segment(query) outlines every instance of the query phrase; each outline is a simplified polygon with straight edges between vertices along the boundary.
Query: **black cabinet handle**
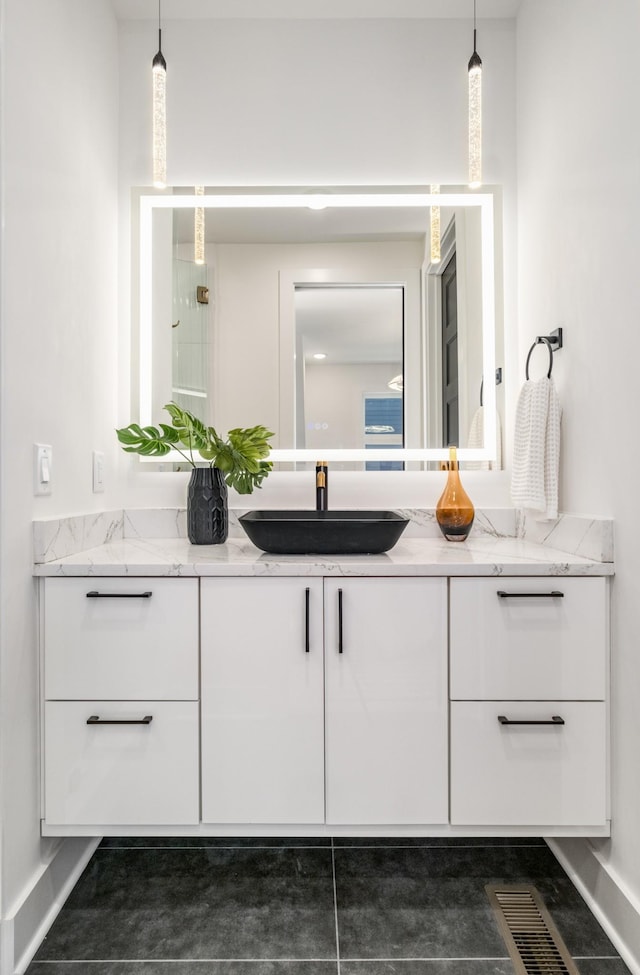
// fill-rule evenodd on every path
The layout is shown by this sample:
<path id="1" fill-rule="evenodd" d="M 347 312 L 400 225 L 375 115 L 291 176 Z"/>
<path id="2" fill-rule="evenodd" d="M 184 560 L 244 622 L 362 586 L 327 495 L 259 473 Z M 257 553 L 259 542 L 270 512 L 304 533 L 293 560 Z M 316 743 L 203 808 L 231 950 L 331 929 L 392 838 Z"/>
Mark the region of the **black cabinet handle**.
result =
<path id="1" fill-rule="evenodd" d="M 343 591 L 340 587 L 338 590 L 338 653 L 343 654 Z"/>
<path id="2" fill-rule="evenodd" d="M 552 716 L 550 720 L 512 720 L 503 715 L 498 715 L 498 720 L 501 725 L 564 725 L 565 723 L 564 719 L 557 715 Z"/>
<path id="3" fill-rule="evenodd" d="M 310 589 L 308 586 L 305 590 L 305 652 L 309 654 L 310 648 Z"/>
<path id="4" fill-rule="evenodd" d="M 147 715 L 140 719 L 103 719 L 96 715 L 92 715 L 87 720 L 86 725 L 149 725 L 153 719 L 153 715 Z"/>
<path id="5" fill-rule="evenodd" d="M 497 591 L 498 598 L 564 598 L 564 593 L 560 591 L 540 592 L 515 592 Z"/>
<path id="6" fill-rule="evenodd" d="M 151 591 L 147 591 L 136 593 L 130 593 L 126 592 L 118 593 L 114 593 L 94 591 L 91 591 L 86 593 L 87 598 L 149 598 L 153 595 Z"/>

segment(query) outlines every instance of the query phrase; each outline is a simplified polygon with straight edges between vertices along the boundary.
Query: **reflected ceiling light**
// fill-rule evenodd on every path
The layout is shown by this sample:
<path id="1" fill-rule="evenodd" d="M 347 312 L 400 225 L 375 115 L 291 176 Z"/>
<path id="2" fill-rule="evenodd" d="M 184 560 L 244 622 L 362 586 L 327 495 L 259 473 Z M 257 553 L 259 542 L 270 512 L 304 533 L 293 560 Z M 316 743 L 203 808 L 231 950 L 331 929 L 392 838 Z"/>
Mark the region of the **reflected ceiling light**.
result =
<path id="1" fill-rule="evenodd" d="M 430 210 L 430 259 L 432 263 L 439 263 L 441 259 L 441 231 L 440 206 L 432 204 Z M 440 190 L 440 184 L 431 184 L 431 195 L 439 194 Z"/>
<path id="2" fill-rule="evenodd" d="M 161 21 L 160 6 L 161 0 L 158 0 L 158 22 L 159 48 L 152 62 L 153 95 L 152 142 L 153 164 L 153 187 L 161 189 L 166 188 L 166 62 L 161 50 Z"/>
<path id="3" fill-rule="evenodd" d="M 205 264 L 205 215 L 203 207 L 196 207 L 194 211 L 194 260 L 196 264 L 201 265 Z M 194 186 L 196 196 L 204 196 L 204 186 Z"/>
<path id="4" fill-rule="evenodd" d="M 397 391 L 403 392 L 403 374 L 399 374 L 391 379 L 387 384 L 390 389 Z"/>
<path id="5" fill-rule="evenodd" d="M 313 358 L 319 360 L 321 360 L 327 358 L 327 354 L 322 352 L 318 352 L 313 354 Z"/>
<path id="6" fill-rule="evenodd" d="M 309 209 L 316 210 L 322 210 L 327 208 L 327 204 L 325 196 L 320 194 L 315 195 L 311 194 L 309 197 L 309 201 L 308 205 Z"/>
<path id="7" fill-rule="evenodd" d="M 474 49 L 468 65 L 468 126 L 469 156 L 469 187 L 478 188 L 482 183 L 482 62 L 476 50 L 476 0 L 474 0 Z"/>

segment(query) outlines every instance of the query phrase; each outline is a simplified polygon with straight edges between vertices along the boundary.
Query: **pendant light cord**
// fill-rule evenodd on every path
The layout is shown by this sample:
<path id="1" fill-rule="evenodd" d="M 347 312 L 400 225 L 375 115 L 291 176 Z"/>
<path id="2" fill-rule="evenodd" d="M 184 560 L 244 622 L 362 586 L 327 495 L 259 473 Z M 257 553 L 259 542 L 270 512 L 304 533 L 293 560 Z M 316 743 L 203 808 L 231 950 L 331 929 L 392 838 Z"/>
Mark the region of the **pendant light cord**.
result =
<path id="1" fill-rule="evenodd" d="M 161 54 L 161 0 L 158 0 L 158 22 L 159 44 L 159 51 Z M 474 25 L 475 23 L 475 0 L 474 1 Z"/>
<path id="2" fill-rule="evenodd" d="M 474 19 L 473 17 L 474 27 L 473 31 L 474 39 L 474 53 L 477 53 L 476 46 L 476 38 L 477 34 L 476 23 L 476 0 L 474 0 Z"/>

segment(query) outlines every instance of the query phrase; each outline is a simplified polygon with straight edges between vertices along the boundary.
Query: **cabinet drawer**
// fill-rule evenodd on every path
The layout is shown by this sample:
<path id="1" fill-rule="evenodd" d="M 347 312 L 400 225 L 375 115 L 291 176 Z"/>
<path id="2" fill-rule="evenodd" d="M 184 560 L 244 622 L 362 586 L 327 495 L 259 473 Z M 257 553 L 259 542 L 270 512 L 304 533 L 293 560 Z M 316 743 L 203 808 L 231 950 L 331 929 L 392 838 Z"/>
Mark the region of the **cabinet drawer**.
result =
<path id="1" fill-rule="evenodd" d="M 153 699 L 193 700 L 198 698 L 198 580 L 143 578 L 45 579 L 44 616 L 45 676 L 45 698 L 52 699 L 148 700 Z"/>
<path id="2" fill-rule="evenodd" d="M 53 701 L 45 704 L 45 819 L 48 825 L 137 825 L 194 824 L 199 821 L 199 766 L 198 705 L 192 702 L 106 701 L 71 702 Z M 104 721 L 138 721 L 150 715 L 149 723 L 87 723 L 92 716 Z"/>
<path id="3" fill-rule="evenodd" d="M 602 826 L 606 821 L 606 708 L 603 702 L 497 702 L 452 702 L 451 707 L 451 824 L 458 825 Z M 554 716 L 562 717 L 564 724 L 509 724 L 499 722 L 499 715 L 510 721 L 548 721 Z"/>
<path id="4" fill-rule="evenodd" d="M 607 618 L 606 581 L 602 578 L 492 578 L 483 579 L 452 579 L 450 586 L 450 676 L 451 698 L 455 700 L 511 699 L 548 699 L 601 700 L 605 698 L 607 658 Z"/>

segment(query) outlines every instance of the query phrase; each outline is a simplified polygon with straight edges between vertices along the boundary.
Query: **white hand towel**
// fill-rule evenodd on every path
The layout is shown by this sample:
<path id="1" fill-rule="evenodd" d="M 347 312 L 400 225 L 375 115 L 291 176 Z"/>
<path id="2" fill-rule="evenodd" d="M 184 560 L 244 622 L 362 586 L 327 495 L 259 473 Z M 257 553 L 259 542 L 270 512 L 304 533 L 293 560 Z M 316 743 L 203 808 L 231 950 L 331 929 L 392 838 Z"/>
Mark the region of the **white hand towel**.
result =
<path id="1" fill-rule="evenodd" d="M 496 410 L 496 459 L 492 461 L 468 461 L 464 463 L 464 469 L 493 470 L 500 470 L 502 466 L 502 448 L 501 425 L 499 413 Z M 484 448 L 484 407 L 480 406 L 474 414 L 470 427 L 467 444 L 469 448 Z"/>
<path id="2" fill-rule="evenodd" d="M 531 510 L 542 520 L 558 518 L 558 487 L 561 409 L 552 378 L 545 377 L 538 380 L 527 380 L 523 385 L 517 405 L 514 438 L 514 450 L 511 486 L 511 494 L 514 505 L 518 508 Z"/>

